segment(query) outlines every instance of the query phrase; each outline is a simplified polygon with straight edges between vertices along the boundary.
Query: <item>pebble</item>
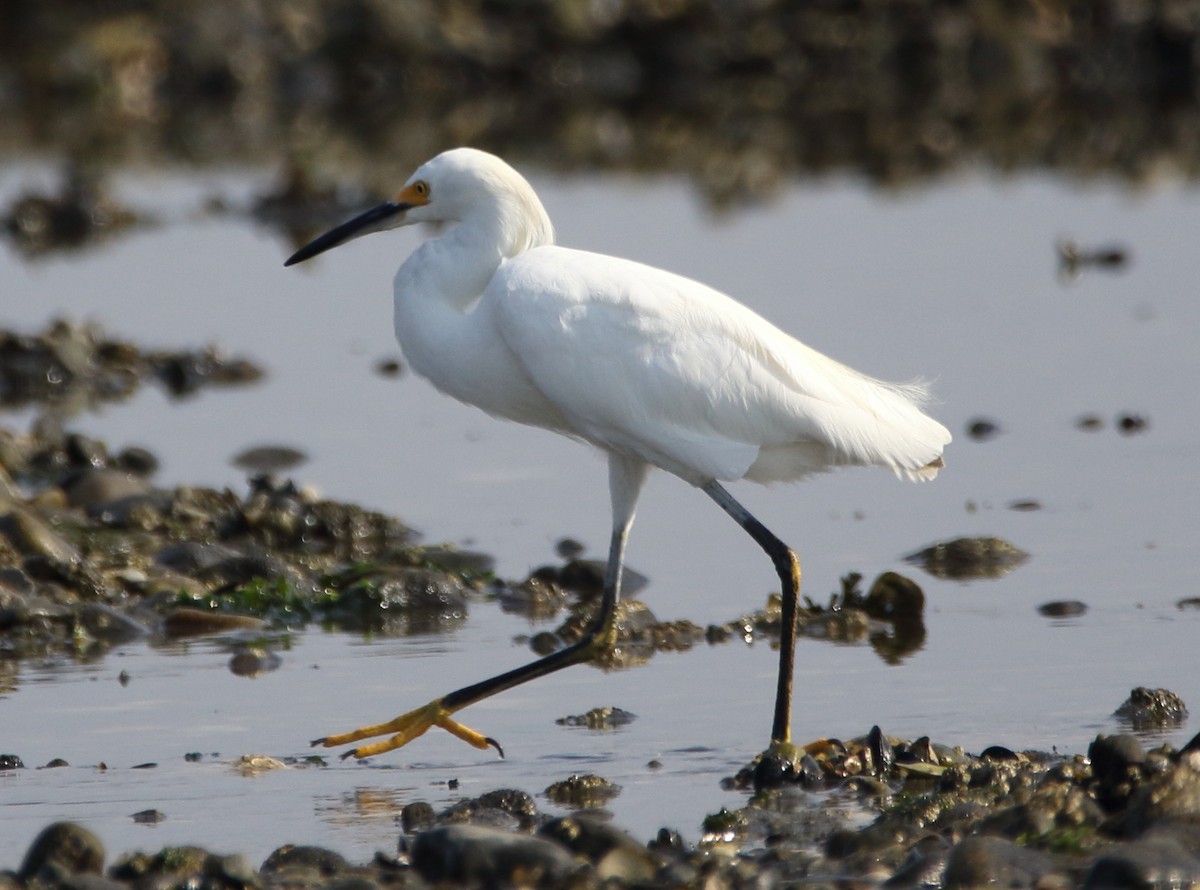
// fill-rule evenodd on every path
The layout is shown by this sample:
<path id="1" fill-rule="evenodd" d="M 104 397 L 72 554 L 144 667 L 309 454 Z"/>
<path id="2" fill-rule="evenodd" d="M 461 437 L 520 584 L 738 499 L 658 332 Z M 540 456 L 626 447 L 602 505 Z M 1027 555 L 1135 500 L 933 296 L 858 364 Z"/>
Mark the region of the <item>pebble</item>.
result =
<path id="1" fill-rule="evenodd" d="M 163 631 L 168 637 L 177 638 L 224 633 L 240 630 L 258 630 L 264 627 L 265 623 L 262 619 L 251 616 L 186 607 L 171 609 L 163 619 Z"/>
<path id="2" fill-rule="evenodd" d="M 1186 706 L 1180 697 L 1167 689 L 1150 689 L 1142 686 L 1132 689 L 1129 697 L 1113 714 L 1136 730 L 1142 730 L 1178 726 L 1187 720 L 1188 712 Z"/>
<path id="3" fill-rule="evenodd" d="M 987 886 L 1011 888 L 1033 888 L 1057 871 L 1055 863 L 1048 855 L 1037 850 L 1020 846 L 1005 838 L 986 836 L 973 836 L 965 839 L 954 846 L 947 859 L 943 878 L 944 888 L 978 888 Z"/>
<path id="4" fill-rule="evenodd" d="M 1168 832 L 1154 832 L 1102 854 L 1090 865 L 1082 886 L 1088 890 L 1123 890 L 1144 890 L 1148 888 L 1182 888 L 1200 884 L 1200 859 Z"/>
<path id="5" fill-rule="evenodd" d="M 637 719 L 636 715 L 617 707 L 606 706 L 591 709 L 584 714 L 565 717 L 556 719 L 555 723 L 562 726 L 583 727 L 594 730 L 609 730 L 628 725 Z"/>
<path id="6" fill-rule="evenodd" d="M 1135 836 L 1162 822 L 1172 822 L 1200 824 L 1200 751 L 1182 756 L 1135 789 L 1130 796 L 1127 810 L 1123 814 L 1123 825 L 1126 833 Z"/>
<path id="7" fill-rule="evenodd" d="M 4 534 L 20 554 L 40 556 L 57 565 L 78 565 L 81 561 L 81 554 L 46 522 L 39 518 L 30 510 L 23 507 L 14 507 L 6 513 L 0 516 L 0 534 Z"/>
<path id="8" fill-rule="evenodd" d="M 872 584 L 863 603 L 863 608 L 870 617 L 882 620 L 901 622 L 920 620 L 924 614 L 925 596 L 919 585 L 907 577 L 895 572 L 889 571 L 880 574 Z"/>
<path id="9" fill-rule="evenodd" d="M 970 421 L 967 426 L 967 433 L 970 438 L 976 441 L 986 441 L 991 439 L 1000 434 L 1000 427 L 996 422 L 983 418 Z"/>
<path id="10" fill-rule="evenodd" d="M 433 808 L 427 801 L 417 801 L 405 805 L 401 811 L 401 826 L 405 834 L 411 834 L 428 829 L 433 826 L 436 814 Z"/>
<path id="11" fill-rule="evenodd" d="M 451 884 L 478 887 L 506 887 L 515 886 L 544 888 L 561 887 L 584 867 L 562 846 L 545 838 L 528 836 L 477 825 L 451 825 L 428 830 L 418 835 L 411 847 L 412 864 L 426 881 L 436 884 Z"/>
<path id="12" fill-rule="evenodd" d="M 116 501 L 131 497 L 149 494 L 153 488 L 144 478 L 124 471 L 102 467 L 88 467 L 69 477 L 61 485 L 67 496 L 67 502 L 70 507 L 96 510 Z"/>
<path id="13" fill-rule="evenodd" d="M 230 461 L 233 466 L 251 473 L 281 473 L 298 467 L 308 460 L 308 455 L 300 450 L 289 446 L 277 445 L 265 445 L 248 448 L 238 453 Z"/>
<path id="14" fill-rule="evenodd" d="M 72 876 L 84 874 L 102 874 L 105 857 L 105 850 L 98 837 L 82 826 L 68 822 L 58 822 L 50 825 L 39 834 L 27 852 L 18 873 L 21 880 L 28 882 L 36 878 L 49 882 L 64 881 Z"/>
<path id="15" fill-rule="evenodd" d="M 282 658 L 276 653 L 260 646 L 242 646 L 237 649 L 231 657 L 229 664 L 230 672 L 237 676 L 253 678 L 278 669 L 282 663 Z"/>
<path id="16" fill-rule="evenodd" d="M 905 557 L 906 561 L 916 564 L 935 577 L 957 580 L 1001 577 L 1027 561 L 1030 555 L 1003 539 L 986 537 L 965 537 L 937 543 L 929 547 Z"/>
<path id="17" fill-rule="evenodd" d="M 559 843 L 576 855 L 584 858 L 596 866 L 598 876 L 603 880 L 611 878 L 630 883 L 641 883 L 650 880 L 657 872 L 660 862 L 646 847 L 610 823 L 592 817 L 573 816 L 552 820 L 538 830 L 539 836 L 549 838 Z"/>
<path id="18" fill-rule="evenodd" d="M 1044 603 L 1037 607 L 1037 611 L 1045 617 L 1058 618 L 1078 617 L 1084 615 L 1088 610 L 1087 604 L 1077 600 L 1064 600 Z"/>
<path id="19" fill-rule="evenodd" d="M 148 627 L 135 619 L 112 607 L 102 603 L 82 603 L 75 609 L 74 616 L 79 628 L 84 631 L 93 639 L 112 644 L 117 644 L 148 636 L 150 632 Z"/>
<path id="20" fill-rule="evenodd" d="M 602 806 L 620 794 L 620 786 L 594 774 L 575 774 L 566 779 L 552 784 L 544 790 L 548 799 L 557 804 L 582 809 Z"/>

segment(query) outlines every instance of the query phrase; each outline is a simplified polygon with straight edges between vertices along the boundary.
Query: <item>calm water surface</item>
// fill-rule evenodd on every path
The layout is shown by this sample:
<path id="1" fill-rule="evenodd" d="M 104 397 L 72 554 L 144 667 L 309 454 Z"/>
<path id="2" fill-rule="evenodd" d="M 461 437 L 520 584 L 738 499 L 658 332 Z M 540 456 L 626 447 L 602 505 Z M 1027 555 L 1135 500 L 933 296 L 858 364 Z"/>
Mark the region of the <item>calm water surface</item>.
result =
<path id="1" fill-rule="evenodd" d="M 1166 686 L 1200 709 L 1199 613 L 1175 605 L 1195 592 L 1195 556 L 1200 522 L 1199 302 L 1195 294 L 1200 193 L 1168 182 L 1134 193 L 1101 181 L 1078 186 L 1030 177 L 999 181 L 980 176 L 890 195 L 844 180 L 795 187 L 771 206 L 712 218 L 682 182 L 615 178 L 558 179 L 532 174 L 565 243 L 649 261 L 723 288 L 813 346 L 880 378 L 932 380 L 936 415 L 956 433 L 943 474 L 931 485 L 903 484 L 883 472 L 845 471 L 792 487 L 737 486 L 736 494 L 801 554 L 806 594 L 822 602 L 846 572 L 905 571 L 927 594 L 927 644 L 898 665 L 886 665 L 869 646 L 800 641 L 795 733 L 801 738 L 860 735 L 874 723 L 899 736 L 926 735 L 976 751 L 991 743 L 1082 752 L 1134 685 Z M 397 809 L 415 799 L 440 804 L 502 786 L 537 792 L 574 772 L 596 772 L 623 786 L 611 808 L 620 824 L 646 837 L 665 824 L 695 839 L 702 814 L 743 801 L 717 784 L 767 742 L 776 655 L 765 644 L 702 646 L 620 673 L 577 667 L 473 707 L 465 717 L 505 745 L 504 762 L 437 734 L 364 766 L 346 762 L 243 778 L 229 764 L 241 754 L 303 755 L 306 739 L 383 718 L 530 657 L 513 638 L 539 628 L 480 604 L 464 628 L 448 636 L 369 640 L 314 631 L 294 635 L 279 670 L 251 681 L 231 675 L 224 641 L 177 646 L 131 645 L 95 664 L 22 664 L 13 690 L 0 694 L 1 744 L 33 767 L 63 756 L 71 768 L 0 773 L 0 867 L 14 867 L 36 831 L 55 818 L 83 820 L 115 851 L 191 842 L 260 859 L 282 842 L 320 843 L 362 860 L 395 844 Z M 390 275 L 424 233 L 372 236 L 298 269 L 281 268 L 289 246 L 252 224 L 196 213 L 207 195 L 243 200 L 266 176 L 141 173 L 116 183 L 124 200 L 159 214 L 165 225 L 79 254 L 28 263 L 0 245 L 0 322 L 29 332 L 57 315 L 98 320 L 111 334 L 152 348 L 217 344 L 267 366 L 264 384 L 171 403 L 155 388 L 72 423 L 116 446 L 143 444 L 161 457 L 160 484 L 244 485 L 229 457 L 254 444 L 291 444 L 312 457 L 294 476 L 328 495 L 400 515 L 434 541 L 449 541 L 493 553 L 503 576 L 518 578 L 553 557 L 554 542 L 569 534 L 601 557 L 609 533 L 605 464 L 578 444 L 499 422 L 442 397 L 411 374 L 388 380 L 373 373 L 376 361 L 398 354 L 391 335 Z M 629 551 L 629 564 L 652 579 L 642 597 L 660 618 L 723 622 L 760 606 L 775 583 L 768 561 L 704 496 L 669 476 L 648 485 Z M 998 534 L 1034 556 L 1001 580 L 940 582 L 903 563 L 902 556 L 939 539 Z M 1053 246 L 1057 237 L 1129 246 L 1134 263 L 1120 274 L 1093 272 L 1066 286 L 1057 279 Z M 553 719 L 609 703 L 639 715 L 627 729 L 605 734 L 556 726 Z M 0 169 L 0 198 L 48 176 L 39 167 Z M 1072 620 L 1043 619 L 1036 606 L 1062 598 L 1086 601 L 1089 612 Z M 977 416 L 998 421 L 1003 434 L 983 444 L 962 432 Z M 1149 418 L 1148 431 L 1125 437 L 1113 425 L 1124 411 Z M 130 814 L 153 806 L 168 816 L 157 826 L 134 825 Z M 1074 424 L 1086 412 L 1105 418 L 1103 430 L 1083 433 Z M 1164 736 L 1178 744 L 1196 731 L 1194 722 Z M 1027 513 L 1008 506 L 1029 499 L 1042 507 Z"/>

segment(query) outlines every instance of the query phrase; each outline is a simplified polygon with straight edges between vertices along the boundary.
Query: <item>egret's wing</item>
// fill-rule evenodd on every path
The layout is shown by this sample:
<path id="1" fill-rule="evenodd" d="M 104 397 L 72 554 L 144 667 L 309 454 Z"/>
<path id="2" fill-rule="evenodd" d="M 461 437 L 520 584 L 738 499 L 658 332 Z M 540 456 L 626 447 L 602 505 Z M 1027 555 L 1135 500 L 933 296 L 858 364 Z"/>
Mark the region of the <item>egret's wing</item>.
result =
<path id="1" fill-rule="evenodd" d="M 897 456 L 890 426 L 918 417 L 937 428 L 926 436 L 931 442 L 946 432 L 914 407 L 913 393 L 878 383 L 802 345 L 730 298 L 689 279 L 628 261 L 553 246 L 527 252 L 502 265 L 487 294 L 499 331 L 535 383 L 586 439 L 635 454 L 686 478 L 736 479 L 746 475 L 764 453 L 787 458 L 768 475 L 786 479 L 841 463 L 876 463 L 911 472 L 936 457 L 942 443 L 916 449 L 921 454 Z"/>

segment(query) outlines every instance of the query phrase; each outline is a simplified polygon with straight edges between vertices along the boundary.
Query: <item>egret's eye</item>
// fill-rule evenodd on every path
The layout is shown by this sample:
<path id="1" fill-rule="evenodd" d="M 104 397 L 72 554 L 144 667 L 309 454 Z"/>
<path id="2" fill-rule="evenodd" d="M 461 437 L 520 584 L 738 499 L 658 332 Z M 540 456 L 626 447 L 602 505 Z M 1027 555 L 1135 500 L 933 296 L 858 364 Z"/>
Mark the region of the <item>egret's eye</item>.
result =
<path id="1" fill-rule="evenodd" d="M 430 193 L 430 186 L 425 180 L 419 180 L 412 185 L 412 187 L 415 193 L 422 198 L 428 198 Z"/>

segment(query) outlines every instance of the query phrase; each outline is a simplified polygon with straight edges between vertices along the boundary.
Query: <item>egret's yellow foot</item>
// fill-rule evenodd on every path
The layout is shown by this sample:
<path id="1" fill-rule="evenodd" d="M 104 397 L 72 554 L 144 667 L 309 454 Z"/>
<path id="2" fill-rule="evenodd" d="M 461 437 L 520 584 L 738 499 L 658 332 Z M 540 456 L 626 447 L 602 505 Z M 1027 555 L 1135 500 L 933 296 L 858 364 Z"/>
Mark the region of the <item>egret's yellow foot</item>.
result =
<path id="1" fill-rule="evenodd" d="M 403 746 L 424 734 L 429 729 L 435 726 L 441 728 L 474 747 L 480 749 L 495 748 L 502 758 L 504 753 L 498 742 L 454 720 L 439 698 L 426 705 L 381 724 L 362 727 L 346 733 L 324 737 L 313 741 L 312 746 L 335 747 L 378 736 L 391 734 L 391 738 L 367 745 L 357 747 L 342 755 L 343 760 L 350 757 L 362 759 L 384 753 Z"/>

